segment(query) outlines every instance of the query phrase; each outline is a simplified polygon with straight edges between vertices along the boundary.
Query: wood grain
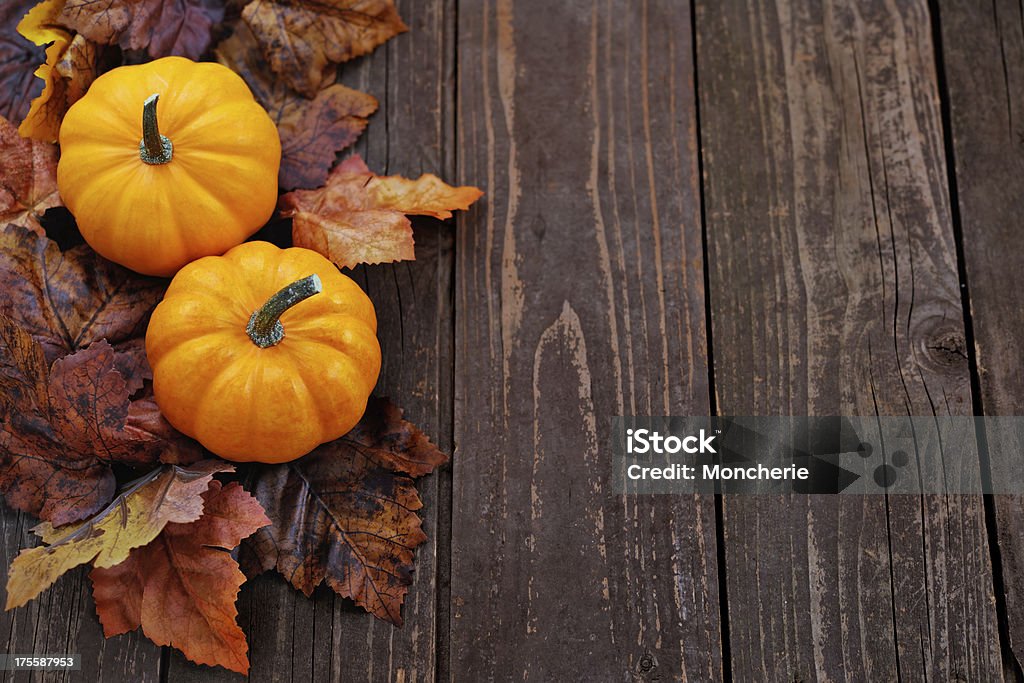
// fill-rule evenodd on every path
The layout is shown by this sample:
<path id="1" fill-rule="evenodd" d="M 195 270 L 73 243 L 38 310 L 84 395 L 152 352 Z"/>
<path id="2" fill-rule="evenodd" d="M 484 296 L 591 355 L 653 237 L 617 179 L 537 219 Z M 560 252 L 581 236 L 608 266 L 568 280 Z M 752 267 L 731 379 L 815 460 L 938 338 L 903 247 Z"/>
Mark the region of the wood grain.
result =
<path id="1" fill-rule="evenodd" d="M 716 393 L 721 414 L 970 415 L 971 396 L 928 11 L 924 2 L 754 2 L 748 6 L 698 1 L 698 57 Z M 1003 678 L 982 498 L 963 496 L 728 498 L 723 508 L 733 675 L 739 680 L 997 680 Z"/>
<path id="2" fill-rule="evenodd" d="M 947 89 L 956 184 L 966 279 L 970 300 L 982 408 L 987 415 L 1020 415 L 1024 401 L 1024 378 L 1021 373 L 1024 312 L 1020 305 L 1020 294 L 1024 289 L 1024 255 L 1018 247 L 1024 210 L 1024 12 L 1019 2 L 998 0 L 989 4 L 944 0 L 938 3 L 943 53 L 943 67 Z M 1021 678 L 1024 658 L 1024 496 L 998 496 L 994 498 L 1002 585 L 1005 596 L 1009 664 Z"/>
<path id="3" fill-rule="evenodd" d="M 722 678 L 713 500 L 706 498 L 622 497 L 610 490 L 609 421 L 614 414 L 704 414 L 708 409 L 702 261 L 690 16 L 685 2 L 562 2 L 545 4 L 493 0 L 460 4 L 458 38 L 458 182 L 482 185 L 488 195 L 461 220 L 457 243 L 455 425 L 452 544 L 451 680 L 716 680 Z"/>

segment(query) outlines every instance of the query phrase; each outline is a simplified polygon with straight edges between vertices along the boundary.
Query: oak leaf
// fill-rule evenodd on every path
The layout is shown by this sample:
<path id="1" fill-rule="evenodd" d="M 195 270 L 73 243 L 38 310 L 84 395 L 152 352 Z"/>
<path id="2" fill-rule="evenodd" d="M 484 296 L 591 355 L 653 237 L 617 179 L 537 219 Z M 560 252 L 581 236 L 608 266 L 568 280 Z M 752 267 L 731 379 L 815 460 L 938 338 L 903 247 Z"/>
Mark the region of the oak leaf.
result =
<path id="1" fill-rule="evenodd" d="M 11 121 L 21 121 L 28 112 L 31 100 L 40 91 L 39 82 L 34 75 L 36 68 L 45 58 L 45 50 L 25 40 L 17 33 L 16 28 L 25 15 L 37 4 L 38 0 L 6 0 L 0 3 L 0 115 Z"/>
<path id="2" fill-rule="evenodd" d="M 224 0 L 102 0 L 67 0 L 58 18 L 59 23 L 100 44 L 119 44 L 123 49 L 146 50 L 152 58 L 175 55 L 198 59 L 210 45 L 212 27 L 221 21 L 224 15 Z"/>
<path id="3" fill-rule="evenodd" d="M 45 234 L 39 220 L 47 209 L 62 205 L 56 182 L 57 149 L 56 145 L 22 138 L 12 124 L 0 115 L 0 225 L 10 223 L 27 228 L 41 236 Z"/>
<path id="4" fill-rule="evenodd" d="M 430 173 L 415 180 L 394 176 L 375 176 L 357 154 L 337 166 L 328 177 L 325 187 L 314 190 L 298 190 L 282 195 L 279 205 L 283 216 L 293 217 L 293 241 L 295 245 L 319 251 L 341 267 L 352 267 L 360 263 L 372 264 L 414 259 L 414 242 L 411 222 L 406 215 L 425 215 L 443 219 L 451 217 L 451 210 L 466 209 L 483 194 L 475 187 L 451 187 Z"/>
<path id="5" fill-rule="evenodd" d="M 249 668 L 245 635 L 236 622 L 236 599 L 245 577 L 229 553 L 244 538 L 270 523 L 258 502 L 236 483 L 223 486 L 215 479 L 203 495 L 204 503 L 202 518 L 190 523 L 169 522 L 160 535 L 148 545 L 132 550 L 125 561 L 108 568 L 96 567 L 90 574 L 97 611 L 107 638 L 142 627 L 144 634 L 157 645 L 176 647 L 195 663 L 221 666 L 246 675 Z"/>
<path id="6" fill-rule="evenodd" d="M 44 522 L 34 529 L 45 545 L 21 551 L 11 564 L 7 585 L 6 610 L 22 606 L 53 584 L 61 575 L 77 566 L 91 562 L 96 568 L 112 567 L 127 560 L 130 550 L 150 543 L 170 522 L 187 523 L 198 519 L 203 513 L 203 493 L 208 489 L 214 473 L 234 471 L 232 467 L 221 461 L 207 460 L 186 468 L 168 465 L 155 470 L 132 484 L 100 512 L 85 522 L 60 527 Z"/>
<path id="7" fill-rule="evenodd" d="M 60 124 L 69 107 L 82 97 L 96 76 L 97 46 L 81 35 L 75 36 L 55 23 L 65 4 L 65 0 L 43 0 L 27 14 L 19 24 L 17 30 L 23 36 L 38 45 L 50 44 L 46 49 L 46 60 L 34 73 L 45 83 L 42 93 L 32 101 L 30 109 L 19 126 L 19 135 L 47 142 L 57 141 Z"/>
<path id="8" fill-rule="evenodd" d="M 253 34 L 245 24 L 238 24 L 234 34 L 219 44 L 216 51 L 218 60 L 241 75 L 278 127 L 282 146 L 282 157 L 278 182 L 283 189 L 312 188 L 322 185 L 338 152 L 351 145 L 365 129 L 368 117 L 377 109 L 377 100 L 371 96 L 336 83 L 326 86 L 312 98 L 300 95 L 271 73 Z"/>
<path id="9" fill-rule="evenodd" d="M 6 293 L 0 300 L 0 314 L 8 316 L 40 342 L 49 362 L 105 338 L 119 353 L 128 354 L 132 363 L 145 377 L 150 375 L 144 353 L 144 335 L 150 314 L 163 295 L 167 285 L 165 280 L 141 276 L 105 260 L 84 244 L 62 253 L 56 244 L 45 237 L 18 226 L 8 226 L 0 232 L 0 288 Z"/>
<path id="10" fill-rule="evenodd" d="M 272 525 L 257 531 L 243 546 L 243 566 L 250 575 L 275 568 L 307 596 L 323 581 L 341 596 L 349 598 L 379 618 L 401 626 L 401 606 L 412 580 L 413 550 L 427 539 L 416 512 L 422 505 L 411 477 L 426 474 L 448 459 L 413 425 L 403 419 L 400 410 L 381 399 L 371 399 L 364 418 L 352 434 L 318 448 L 308 455 L 286 464 L 259 466 L 252 471 L 247 485 L 269 516 Z"/>
<path id="11" fill-rule="evenodd" d="M 408 30 L 400 18 L 392 0 L 321 0 L 317 2 L 303 2 L 299 0 L 253 0 L 243 9 L 242 17 L 256 37 L 271 68 L 294 89 L 309 97 L 314 97 L 324 84 L 332 81 L 336 64 L 368 53 L 397 34 Z"/>
<path id="12" fill-rule="evenodd" d="M 49 368 L 40 345 L 8 318 L 0 314 L 0 489 L 10 505 L 61 525 L 87 517 L 107 503 L 114 494 L 115 480 L 110 464 L 117 462 L 134 466 L 155 464 L 165 449 L 167 436 L 139 428 L 140 416 L 134 417 L 127 384 L 116 367 L 117 356 L 105 340 L 92 344 L 89 348 L 59 359 Z"/>

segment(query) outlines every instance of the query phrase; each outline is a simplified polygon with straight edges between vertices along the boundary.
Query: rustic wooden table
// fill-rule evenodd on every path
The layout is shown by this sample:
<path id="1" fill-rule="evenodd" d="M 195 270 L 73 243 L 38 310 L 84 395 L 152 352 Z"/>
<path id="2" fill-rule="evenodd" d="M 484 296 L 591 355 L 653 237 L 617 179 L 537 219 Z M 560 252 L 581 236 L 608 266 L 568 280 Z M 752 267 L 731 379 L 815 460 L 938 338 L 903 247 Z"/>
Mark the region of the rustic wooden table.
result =
<path id="1" fill-rule="evenodd" d="M 273 575 L 250 581 L 240 596 L 240 622 L 249 636 L 253 681 L 773 681 L 1020 681 L 1024 639 L 1024 512 L 1020 499 L 959 496 L 782 497 L 621 497 L 609 491 L 609 417 L 618 414 L 1012 414 L 1022 412 L 1024 149 L 1024 18 L 1018 0 L 678 1 L 399 0 L 399 9 L 412 30 L 344 71 L 345 81 L 380 98 L 381 108 L 357 148 L 375 170 L 412 175 L 428 171 L 487 190 L 486 197 L 455 223 L 416 222 L 417 262 L 360 269 L 356 275 L 378 305 L 385 362 L 379 392 L 399 397 L 409 416 L 455 457 L 449 467 L 419 482 L 429 543 L 420 548 L 402 630 L 383 624 L 324 589 L 309 601 Z M 0 616 L 8 652 L 82 652 L 83 671 L 44 678 L 115 681 L 232 681 L 242 677 L 194 664 L 135 635 L 103 640 L 84 571 L 77 571 L 26 608 Z M 31 541 L 26 518 L 5 512 L 3 567 Z"/>

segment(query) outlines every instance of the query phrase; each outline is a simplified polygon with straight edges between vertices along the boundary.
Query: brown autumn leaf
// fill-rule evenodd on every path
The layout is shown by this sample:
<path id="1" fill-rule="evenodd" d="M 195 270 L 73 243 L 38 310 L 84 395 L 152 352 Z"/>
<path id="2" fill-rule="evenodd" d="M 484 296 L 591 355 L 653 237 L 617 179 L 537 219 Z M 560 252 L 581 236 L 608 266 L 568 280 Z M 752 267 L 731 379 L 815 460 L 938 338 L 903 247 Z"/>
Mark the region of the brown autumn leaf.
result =
<path id="1" fill-rule="evenodd" d="M 84 244 L 62 253 L 55 243 L 22 227 L 8 226 L 0 232 L 0 287 L 6 295 L 0 299 L 0 314 L 8 316 L 29 333 L 42 345 L 48 362 L 76 351 L 104 338 L 120 353 L 128 354 L 131 365 L 147 377 L 151 376 L 145 359 L 144 335 L 150 314 L 168 285 L 165 280 L 141 276 L 105 260 Z"/>
<path id="2" fill-rule="evenodd" d="M 81 35 L 73 35 L 55 24 L 66 0 L 43 0 L 31 10 L 19 24 L 17 29 L 20 34 L 37 45 L 50 45 L 46 49 L 46 61 L 34 72 L 44 83 L 42 93 L 32 101 L 30 109 L 17 130 L 21 136 L 52 143 L 57 140 L 60 124 L 69 107 L 82 97 L 96 76 L 97 46 Z"/>
<path id="3" fill-rule="evenodd" d="M 33 76 L 37 66 L 45 60 L 45 50 L 25 40 L 17 33 L 16 28 L 23 17 L 37 4 L 39 0 L 6 0 L 0 4 L 0 115 L 11 121 L 21 121 L 28 112 L 31 100 L 40 92 L 40 82 Z"/>
<path id="4" fill-rule="evenodd" d="M 148 386 L 148 392 L 131 402 L 125 427 L 128 438 L 149 446 L 142 454 L 157 452 L 160 462 L 168 464 L 187 465 L 207 457 L 208 453 L 198 442 L 186 436 L 172 427 L 163 416 L 152 394 L 152 387 Z"/>
<path id="5" fill-rule="evenodd" d="M 102 44 L 119 44 L 123 49 L 146 50 L 152 58 L 175 55 L 198 59 L 210 45 L 212 27 L 224 18 L 224 0 L 88 0 L 67 0 L 58 18 L 59 23 L 78 32 L 90 40 Z"/>
<path id="6" fill-rule="evenodd" d="M 283 195 L 278 203 L 283 215 L 293 217 L 293 241 L 295 245 L 318 251 L 342 267 L 352 267 L 360 263 L 374 264 L 415 258 L 412 226 L 406 214 L 431 216 L 442 219 L 451 217 L 451 210 L 465 210 L 483 194 L 479 189 L 472 187 L 451 187 L 430 173 L 413 180 L 392 176 L 384 177 L 373 174 L 357 154 L 337 166 L 328 177 L 325 187 L 314 190 L 297 190 Z"/>
<path id="7" fill-rule="evenodd" d="M 58 153 L 55 145 L 22 138 L 11 123 L 0 116 L 0 225 L 10 223 L 24 227 L 42 236 L 44 232 L 39 220 L 47 209 L 63 205 L 56 186 L 56 168 Z"/>
<path id="8" fill-rule="evenodd" d="M 440 452 L 422 431 L 403 419 L 403 410 L 387 399 L 371 397 L 363 417 L 358 424 L 343 437 L 344 441 L 371 454 L 376 463 L 387 469 L 414 477 L 420 477 L 428 474 L 447 461 L 447 456 Z"/>
<path id="9" fill-rule="evenodd" d="M 91 562 L 94 567 L 112 567 L 125 561 L 131 549 L 146 545 L 156 538 L 169 522 L 186 523 L 199 519 L 203 512 L 203 493 L 208 489 L 214 473 L 234 471 L 231 466 L 219 460 L 206 460 L 187 468 L 169 465 L 156 469 L 133 483 L 100 512 L 86 522 L 60 527 L 44 522 L 34 529 L 45 545 L 21 551 L 11 564 L 8 576 L 6 610 L 24 605 L 52 585 L 61 575 L 77 566 Z"/>
<path id="10" fill-rule="evenodd" d="M 278 126 L 282 147 L 282 158 L 278 182 L 283 189 L 312 188 L 322 185 L 338 152 L 355 142 L 367 125 L 367 119 L 377 108 L 377 100 L 371 96 L 336 83 L 326 86 L 311 99 L 298 94 L 271 72 L 252 33 L 244 23 L 240 23 L 232 36 L 221 42 L 216 49 L 218 61 L 239 73 Z"/>
<path id="11" fill-rule="evenodd" d="M 321 446 L 305 457 L 285 464 L 254 467 L 248 486 L 271 519 L 271 525 L 256 532 L 243 546 L 243 566 L 250 575 L 275 568 L 308 597 L 323 580 L 341 596 L 350 598 L 377 617 L 399 626 L 402 622 L 401 607 L 412 579 L 413 550 L 427 539 L 416 512 L 422 505 L 410 475 L 420 477 L 448 460 L 415 426 L 401 418 L 401 411 L 382 399 L 371 399 L 364 418 L 351 435 Z"/>
<path id="12" fill-rule="evenodd" d="M 9 505 L 61 525 L 91 516 L 113 496 L 116 482 L 110 464 L 116 462 L 137 466 L 156 463 L 165 447 L 160 434 L 141 429 L 132 422 L 128 388 L 116 365 L 117 355 L 104 340 L 47 365 L 41 346 L 7 317 L 0 315 L 0 489 Z"/>
<path id="13" fill-rule="evenodd" d="M 204 503 L 202 518 L 189 523 L 170 522 L 150 544 L 132 550 L 125 561 L 108 568 L 97 567 L 90 573 L 97 612 L 107 638 L 142 627 L 144 635 L 157 645 L 176 647 L 195 663 L 221 666 L 243 674 L 249 673 L 246 636 L 236 622 L 236 599 L 245 577 L 229 553 L 244 538 L 270 523 L 258 502 L 236 483 L 223 486 L 215 479 L 203 495 Z"/>
<path id="14" fill-rule="evenodd" d="M 299 0 L 253 0 L 243 9 L 242 17 L 252 31 L 273 71 L 281 76 L 290 87 L 311 98 L 327 83 L 332 82 L 336 64 L 368 53 L 397 34 L 408 30 L 400 18 L 392 0 L 320 0 L 316 3 Z"/>

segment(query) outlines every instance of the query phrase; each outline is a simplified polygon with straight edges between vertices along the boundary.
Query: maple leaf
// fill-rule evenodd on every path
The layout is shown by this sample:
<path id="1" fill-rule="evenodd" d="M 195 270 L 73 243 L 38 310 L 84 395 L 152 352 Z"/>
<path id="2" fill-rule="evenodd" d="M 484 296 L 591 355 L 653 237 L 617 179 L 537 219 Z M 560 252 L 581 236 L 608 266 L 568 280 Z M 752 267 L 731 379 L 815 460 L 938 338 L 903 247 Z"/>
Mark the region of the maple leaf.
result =
<path id="1" fill-rule="evenodd" d="M 48 142 L 57 141 L 60 124 L 69 107 L 82 97 L 96 76 L 97 46 L 81 35 L 74 36 L 54 23 L 64 6 L 65 0 L 44 0 L 31 10 L 18 25 L 17 31 L 37 45 L 51 44 L 46 49 L 46 61 L 35 71 L 35 75 L 44 81 L 43 92 L 32 101 L 30 109 L 18 129 L 21 136 Z"/>
<path id="2" fill-rule="evenodd" d="M 414 549 L 427 539 L 415 511 L 422 507 L 411 476 L 424 475 L 448 460 L 416 427 L 401 418 L 401 411 L 382 399 L 371 399 L 363 420 L 350 435 L 319 447 L 307 456 L 285 464 L 253 468 L 248 487 L 271 519 L 271 526 L 258 530 L 243 546 L 244 567 L 250 575 L 275 568 L 308 597 L 323 580 L 341 596 L 350 598 L 377 617 L 401 626 L 401 606 L 410 583 Z"/>
<path id="3" fill-rule="evenodd" d="M 44 522 L 34 529 L 45 545 L 21 551 L 11 564 L 8 576 L 6 610 L 24 605 L 52 585 L 61 575 L 77 566 L 91 562 L 96 568 L 112 567 L 125 561 L 133 548 L 148 545 L 170 522 L 185 523 L 198 519 L 203 513 L 203 493 L 208 489 L 214 473 L 234 471 L 232 467 L 222 461 L 206 460 L 187 468 L 167 465 L 155 470 L 133 483 L 98 514 L 85 522 L 60 527 Z"/>
<path id="4" fill-rule="evenodd" d="M 283 216 L 293 216 L 293 241 L 295 245 L 319 251 L 341 267 L 352 267 L 360 263 L 374 264 L 415 258 L 412 226 L 406 214 L 425 215 L 443 219 L 451 217 L 451 210 L 466 209 L 484 193 L 474 187 L 451 187 L 432 174 L 425 174 L 415 181 L 396 176 L 383 177 L 372 174 L 358 155 L 354 155 L 337 166 L 328 177 L 325 187 L 314 190 L 298 190 L 282 195 L 279 204 Z"/>
<path id="5" fill-rule="evenodd" d="M 309 97 L 315 96 L 325 83 L 333 80 L 333 72 L 337 64 L 368 53 L 397 34 L 408 30 L 400 18 L 392 0 L 322 0 L 312 3 L 295 0 L 254 0 L 243 9 L 242 16 L 257 39 L 271 68 L 294 89 Z"/>
<path id="6" fill-rule="evenodd" d="M 62 205 L 56 183 L 57 147 L 51 144 L 22 138 L 12 124 L 0 116 L 0 224 L 11 223 L 27 228 L 41 236 L 45 233 L 39 221 L 43 213 L 48 209 Z"/>
<path id="7" fill-rule="evenodd" d="M 224 0 L 105 0 L 101 3 L 94 0 L 67 0 L 58 18 L 59 23 L 78 32 L 90 40 L 102 44 L 119 44 L 123 49 L 146 50 L 152 58 L 174 55 L 197 59 L 205 52 L 210 43 L 212 27 L 224 18 Z"/>
<path id="8" fill-rule="evenodd" d="M 16 27 L 21 20 L 36 4 L 37 0 L 6 0 L 0 4 L 0 115 L 11 121 L 20 121 L 28 112 L 31 100 L 39 89 L 38 82 L 34 76 L 35 69 L 45 58 L 44 50 L 22 39 L 16 32 Z"/>
<path id="9" fill-rule="evenodd" d="M 176 647 L 195 663 L 221 666 L 246 675 L 249 668 L 245 635 L 237 624 L 236 598 L 245 577 L 229 553 L 244 538 L 270 523 L 258 502 L 235 482 L 224 486 L 214 479 L 204 495 L 203 517 L 191 523 L 170 522 L 150 544 L 132 550 L 126 561 L 109 568 L 96 567 L 90 574 L 97 611 L 107 638 L 142 627 L 144 634 L 157 645 Z"/>
<path id="10" fill-rule="evenodd" d="M 150 314 L 163 295 L 167 285 L 165 280 L 141 276 L 105 260 L 84 244 L 62 253 L 54 242 L 19 226 L 8 226 L 0 232 L 0 287 L 7 295 L 0 299 L 0 314 L 8 316 L 40 342 L 49 362 L 104 338 L 120 353 L 129 354 L 132 365 L 146 376 L 151 374 L 145 360 L 144 335 Z"/>
<path id="11" fill-rule="evenodd" d="M 218 60 L 241 75 L 247 83 L 258 101 L 264 106 L 278 127 L 282 146 L 282 158 L 278 182 L 285 190 L 317 187 L 323 183 L 338 152 L 355 142 L 367 125 L 367 118 L 378 108 L 377 100 L 371 96 L 336 83 L 323 88 L 311 99 L 298 94 L 271 73 L 251 31 L 241 23 L 232 35 L 218 45 L 216 52 Z"/>
<path id="12" fill-rule="evenodd" d="M 116 354 L 104 340 L 56 361 L 49 370 L 41 346 L 7 317 L 0 315 L 0 448 L 0 489 L 10 505 L 59 524 L 80 520 L 102 507 L 114 494 L 115 478 L 109 464 L 117 462 L 133 465 L 154 464 L 164 448 L 163 435 L 142 429 L 130 420 L 131 408 L 127 384 L 116 366 Z"/>

